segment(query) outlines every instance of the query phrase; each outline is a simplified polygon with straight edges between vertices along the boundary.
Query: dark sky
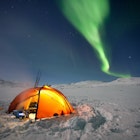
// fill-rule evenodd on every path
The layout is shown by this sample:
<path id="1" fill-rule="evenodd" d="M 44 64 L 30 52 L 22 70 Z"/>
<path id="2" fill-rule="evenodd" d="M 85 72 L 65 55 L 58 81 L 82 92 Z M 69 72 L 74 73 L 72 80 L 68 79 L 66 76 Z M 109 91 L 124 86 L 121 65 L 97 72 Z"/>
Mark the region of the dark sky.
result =
<path id="1" fill-rule="evenodd" d="M 41 83 L 48 83 L 52 84 L 59 83 L 68 83 L 86 80 L 97 80 L 108 81 L 116 78 L 103 73 L 100 68 L 100 62 L 88 42 L 83 37 L 66 19 L 58 7 L 55 0 L 0 0 L 0 79 L 19 81 L 35 81 L 38 70 L 40 70 L 42 74 L 41 79 Z M 110 0 L 110 15 L 104 25 L 104 32 L 102 35 L 102 39 L 106 46 L 106 50 L 109 51 L 111 66 L 111 70 L 120 73 L 129 73 L 133 76 L 140 76 L 140 12 L 139 7 L 140 3 L 139 0 L 129 0 L 125 1 L 121 0 Z"/>

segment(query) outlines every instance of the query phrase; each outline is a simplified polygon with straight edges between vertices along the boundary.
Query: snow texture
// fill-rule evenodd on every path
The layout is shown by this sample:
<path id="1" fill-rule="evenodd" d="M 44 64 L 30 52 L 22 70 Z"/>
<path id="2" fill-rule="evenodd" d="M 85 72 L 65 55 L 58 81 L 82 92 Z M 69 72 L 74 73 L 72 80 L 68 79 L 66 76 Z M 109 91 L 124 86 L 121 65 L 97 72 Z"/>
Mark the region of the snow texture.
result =
<path id="1" fill-rule="evenodd" d="M 17 119 L 11 114 L 7 114 L 6 112 L 10 103 L 15 97 L 18 94 L 22 91 L 26 89 L 28 85 L 20 86 L 21 84 L 14 83 L 0 80 L 0 139 L 3 140 L 32 140 L 30 139 L 39 140 L 88 140 L 125 140 L 140 140 L 140 78 L 134 78 L 122 79 L 121 78 L 111 82 L 85 81 L 77 83 L 68 84 L 54 85 L 52 86 L 63 92 L 78 113 L 66 116 L 57 117 L 50 119 L 41 120 L 33 122 L 27 119 L 23 120 Z"/>

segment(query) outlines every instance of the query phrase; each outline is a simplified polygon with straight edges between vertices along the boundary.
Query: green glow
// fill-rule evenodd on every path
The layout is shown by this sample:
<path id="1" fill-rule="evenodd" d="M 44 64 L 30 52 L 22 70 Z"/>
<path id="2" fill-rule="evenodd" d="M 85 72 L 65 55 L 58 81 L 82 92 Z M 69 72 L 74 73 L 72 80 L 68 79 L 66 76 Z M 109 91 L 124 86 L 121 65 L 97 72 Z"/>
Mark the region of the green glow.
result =
<path id="1" fill-rule="evenodd" d="M 110 75 L 118 77 L 129 77 L 129 75 L 126 75 L 114 73 L 109 71 L 110 67 L 108 59 L 105 53 L 105 49 L 101 40 L 99 32 L 100 27 L 102 26 L 105 19 L 108 16 L 109 12 L 109 4 L 108 0 L 61 0 L 61 9 L 64 14 L 66 17 L 85 38 L 91 45 L 92 47 L 95 51 L 99 60 L 101 61 L 101 67 L 102 71 Z"/>

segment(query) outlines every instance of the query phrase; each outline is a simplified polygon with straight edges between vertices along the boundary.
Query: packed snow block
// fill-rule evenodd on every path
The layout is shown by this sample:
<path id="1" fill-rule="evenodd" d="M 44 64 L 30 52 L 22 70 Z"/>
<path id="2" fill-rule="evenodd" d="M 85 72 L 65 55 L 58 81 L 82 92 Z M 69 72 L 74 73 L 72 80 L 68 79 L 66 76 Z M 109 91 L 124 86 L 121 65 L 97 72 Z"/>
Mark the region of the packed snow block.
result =
<path id="1" fill-rule="evenodd" d="M 77 117 L 72 118 L 69 123 L 70 123 L 71 128 L 73 128 L 75 130 L 83 130 L 87 128 L 84 128 L 88 126 L 88 127 L 90 126 L 86 124 L 90 124 L 90 125 L 94 131 L 95 130 L 97 129 L 106 122 L 106 118 L 103 116 L 102 116 L 100 112 L 95 110 L 94 108 L 87 104 L 81 104 L 79 105 L 78 105 L 76 109 L 77 111 Z"/>
<path id="2" fill-rule="evenodd" d="M 96 116 L 94 108 L 86 104 L 81 104 L 83 105 L 78 105 L 77 107 L 77 111 L 80 118 L 82 118 L 87 121 L 89 121 L 91 118 Z"/>

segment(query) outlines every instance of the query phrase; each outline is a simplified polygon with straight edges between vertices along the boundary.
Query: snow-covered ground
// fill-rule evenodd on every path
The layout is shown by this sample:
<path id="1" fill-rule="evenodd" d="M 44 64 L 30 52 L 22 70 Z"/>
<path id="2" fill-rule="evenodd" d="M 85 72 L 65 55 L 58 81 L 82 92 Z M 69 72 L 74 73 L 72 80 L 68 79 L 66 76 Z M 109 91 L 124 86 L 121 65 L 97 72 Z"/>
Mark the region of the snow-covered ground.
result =
<path id="1" fill-rule="evenodd" d="M 77 83 L 58 85 L 52 85 L 56 88 L 62 92 L 67 97 L 78 113 L 76 114 L 50 119 L 33 122 L 26 120 L 21 120 L 13 118 L 11 114 L 5 113 L 10 103 L 14 98 L 19 93 L 27 88 L 27 85 L 23 86 L 11 84 L 3 81 L 0 80 L 0 139 L 5 140 L 32 140 L 30 139 L 39 140 L 88 140 L 140 140 L 140 78 L 130 78 L 128 79 L 118 79 L 114 81 L 110 82 L 84 81 Z"/>

